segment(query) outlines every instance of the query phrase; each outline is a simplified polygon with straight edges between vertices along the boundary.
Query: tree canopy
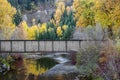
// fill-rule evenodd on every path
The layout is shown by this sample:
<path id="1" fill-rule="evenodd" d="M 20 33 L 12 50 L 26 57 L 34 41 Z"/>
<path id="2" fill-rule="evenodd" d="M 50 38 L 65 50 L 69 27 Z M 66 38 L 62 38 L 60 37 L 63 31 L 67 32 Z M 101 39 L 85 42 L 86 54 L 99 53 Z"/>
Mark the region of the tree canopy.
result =
<path id="1" fill-rule="evenodd" d="M 120 26 L 120 0 L 74 0 L 73 5 L 74 10 L 75 14 L 74 13 L 75 18 L 77 21 L 76 23 L 77 27 L 88 27 L 86 26 L 90 25 L 94 26 L 96 23 L 100 23 L 102 25 L 103 29 L 106 28 L 110 31 L 111 34 L 109 35 L 116 34 L 117 34 Z"/>
<path id="2" fill-rule="evenodd" d="M 9 4 L 7 0 L 0 0 L 0 32 L 5 36 L 3 37 L 8 38 L 13 30 L 15 26 L 14 27 L 13 21 L 13 17 L 15 13 L 16 15 L 16 9 L 10 5 L 10 2 Z"/>

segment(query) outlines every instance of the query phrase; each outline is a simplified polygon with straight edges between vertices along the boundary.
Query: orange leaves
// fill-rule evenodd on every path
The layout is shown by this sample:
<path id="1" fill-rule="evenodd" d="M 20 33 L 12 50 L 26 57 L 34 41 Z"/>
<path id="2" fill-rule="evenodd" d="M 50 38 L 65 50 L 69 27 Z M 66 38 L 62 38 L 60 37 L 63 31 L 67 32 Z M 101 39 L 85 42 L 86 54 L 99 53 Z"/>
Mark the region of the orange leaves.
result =
<path id="1" fill-rule="evenodd" d="M 102 57 L 100 58 L 99 59 L 99 63 L 103 63 L 107 61 L 107 58 L 106 57 Z"/>
<path id="2" fill-rule="evenodd" d="M 118 53 L 116 47 L 110 39 L 109 41 L 108 41 L 104 44 L 102 50 L 101 48 L 99 59 L 99 63 L 102 65 L 106 64 L 115 59 L 118 55 Z"/>
<path id="3" fill-rule="evenodd" d="M 120 58 L 120 57 L 113 42 L 109 40 L 106 45 L 105 43 L 104 45 L 100 52 L 99 61 L 99 66 L 102 73 L 102 74 L 105 73 L 105 74 L 108 79 L 108 80 L 112 79 L 115 80 L 119 79 L 119 70 L 120 66 L 119 68 L 120 64 L 119 62 Z"/>
<path id="4" fill-rule="evenodd" d="M 105 51 L 101 51 L 100 54 L 99 63 L 102 64 L 106 63 L 108 59 L 107 58 L 107 52 Z"/>

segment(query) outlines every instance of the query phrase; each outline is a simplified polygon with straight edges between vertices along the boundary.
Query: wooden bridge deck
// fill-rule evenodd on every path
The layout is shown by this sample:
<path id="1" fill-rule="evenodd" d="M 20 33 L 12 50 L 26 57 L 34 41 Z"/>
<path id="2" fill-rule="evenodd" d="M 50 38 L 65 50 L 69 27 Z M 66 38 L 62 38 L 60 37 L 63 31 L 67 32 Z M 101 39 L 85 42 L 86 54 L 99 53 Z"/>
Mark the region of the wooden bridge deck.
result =
<path id="1" fill-rule="evenodd" d="M 43 52 L 66 52 L 73 51 L 77 51 L 84 46 L 84 47 L 87 46 L 88 46 L 88 44 L 95 42 L 92 40 L 78 40 L 62 41 L 44 41 L 28 40 L 0 40 L 0 53 L 28 53 Z M 99 43 L 103 42 L 104 41 L 95 40 Z"/>

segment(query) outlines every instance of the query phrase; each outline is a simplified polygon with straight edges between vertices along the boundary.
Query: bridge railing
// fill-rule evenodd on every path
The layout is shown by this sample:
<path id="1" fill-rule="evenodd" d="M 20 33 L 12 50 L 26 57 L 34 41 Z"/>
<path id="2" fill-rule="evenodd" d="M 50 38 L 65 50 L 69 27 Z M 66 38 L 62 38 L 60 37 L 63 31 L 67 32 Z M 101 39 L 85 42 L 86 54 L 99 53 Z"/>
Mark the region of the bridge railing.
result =
<path id="1" fill-rule="evenodd" d="M 98 43 L 100 43 L 107 40 L 77 40 L 61 41 L 62 40 L 58 41 L 48 41 L 50 40 L 45 41 L 31 40 L 0 40 L 0 53 L 28 53 L 43 52 L 64 52 L 73 51 L 77 51 L 81 48 L 87 46 L 85 47 L 92 45 L 92 43 L 96 42 Z"/>

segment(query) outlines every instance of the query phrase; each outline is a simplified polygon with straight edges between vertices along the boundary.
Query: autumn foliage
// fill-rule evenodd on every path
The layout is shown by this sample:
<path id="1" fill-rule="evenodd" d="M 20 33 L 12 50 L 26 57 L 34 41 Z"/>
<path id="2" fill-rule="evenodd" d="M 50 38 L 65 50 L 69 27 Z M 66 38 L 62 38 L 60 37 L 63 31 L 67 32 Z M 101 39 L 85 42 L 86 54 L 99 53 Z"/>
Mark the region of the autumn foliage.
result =
<path id="1" fill-rule="evenodd" d="M 13 0 L 10 0 L 10 4 L 7 0 L 0 0 L 0 4 L 3 4 L 1 5 L 0 6 L 0 33 L 1 31 L 0 37 L 2 34 L 2 38 L 4 36 L 5 38 L 3 39 L 7 39 L 22 40 L 67 40 L 71 38 L 69 37 L 71 37 L 74 30 L 75 24 L 75 22 L 72 10 L 70 6 L 66 6 L 66 4 L 62 1 L 61 1 L 57 3 L 56 4 L 56 8 L 55 12 L 53 16 L 53 18 L 51 18 L 49 22 L 45 23 L 40 23 L 36 24 L 35 22 L 35 19 L 33 19 L 34 21 L 33 21 L 34 23 L 30 26 L 28 26 L 26 21 L 22 21 L 17 27 L 15 27 L 14 20 L 18 20 L 13 18 L 15 18 L 16 10 L 16 9 L 19 11 L 17 7 L 15 10 L 14 6 L 16 7 L 13 3 Z M 11 3 L 13 5 L 13 6 L 12 5 L 11 7 Z"/>
<path id="2" fill-rule="evenodd" d="M 120 77 L 120 56 L 119 52 L 120 53 L 117 49 L 114 42 L 110 40 L 109 40 L 105 42 L 104 41 L 100 47 L 100 45 L 98 46 L 96 45 L 88 47 L 90 48 L 80 49 L 80 50 L 77 55 L 77 66 L 81 74 L 85 75 L 87 75 L 85 76 L 89 78 L 85 80 L 88 80 L 90 78 L 89 75 L 92 74 L 92 80 L 118 80 Z"/>
<path id="3" fill-rule="evenodd" d="M 9 4 L 7 0 L 0 0 L 0 34 L 2 34 L 5 39 L 9 39 L 10 36 L 13 31 L 15 26 L 12 21 L 13 19 L 14 14 L 16 13 L 16 9 L 13 7 L 12 7 L 10 3 Z M 2 38 L 1 37 L 1 39 L 2 39 Z"/>
<path id="4" fill-rule="evenodd" d="M 107 28 L 110 33 L 111 36 L 113 36 L 113 34 L 118 34 L 119 30 L 120 22 L 120 0 L 74 0 L 73 4 L 75 15 L 74 15 L 76 20 L 78 21 L 76 23 L 77 27 L 87 27 L 89 25 L 95 26 L 95 24 L 100 23 L 102 25 L 103 29 Z"/>
<path id="5" fill-rule="evenodd" d="M 51 19 L 48 23 L 36 24 L 32 25 L 32 27 L 28 27 L 26 22 L 24 20 L 21 25 L 22 26 L 27 26 L 27 29 L 22 29 L 26 31 L 23 32 L 26 32 L 28 38 L 26 39 L 34 39 L 32 38 L 37 35 L 37 36 L 41 35 L 43 36 L 47 35 L 48 36 L 52 36 L 47 33 L 52 32 L 55 38 L 60 39 L 66 38 L 66 36 L 72 37 L 70 35 L 72 34 L 74 30 L 74 27 L 86 27 L 90 25 L 92 25 L 94 28 L 96 24 L 101 24 L 103 29 L 107 29 L 109 33 L 108 32 L 109 36 L 117 36 L 119 35 L 120 17 L 120 1 L 118 0 L 74 0 L 72 6 L 69 6 L 65 4 L 65 0 L 62 1 L 58 1 L 58 3 L 56 3 L 56 8 L 55 13 L 54 13 L 52 18 Z M 16 3 L 18 2 L 14 2 L 12 1 L 14 0 L 10 0 L 10 4 L 7 0 L 0 0 L 0 20 L 0 37 L 2 34 L 2 39 L 4 36 L 4 39 L 10 39 L 11 34 L 14 32 L 15 26 L 13 23 L 14 17 L 18 8 L 15 9 L 13 6 L 15 6 L 16 8 L 15 3 Z M 42 32 L 48 32 L 43 35 L 44 34 L 37 34 Z M 62 28 L 63 26 L 67 26 L 67 28 Z M 25 0 L 25 3 L 26 5 L 27 0 Z M 69 31 L 71 30 L 72 32 L 70 33 Z M 46 30 L 44 30 L 45 28 L 46 25 Z M 35 40 L 36 38 L 36 37 L 34 38 Z M 45 38 L 48 39 L 48 37 Z M 20 1 L 23 2 L 24 2 L 24 1 Z M 11 4 L 13 5 L 12 7 Z M 67 34 L 71 34 L 69 35 Z M 40 39 L 42 38 L 38 38 Z"/>
<path id="6" fill-rule="evenodd" d="M 94 14 L 95 16 L 94 10 L 93 12 L 94 2 L 93 0 L 74 0 L 73 5 L 73 7 L 75 14 L 74 16 L 77 21 L 76 24 L 77 27 L 87 27 L 89 25 L 95 25 Z"/>

